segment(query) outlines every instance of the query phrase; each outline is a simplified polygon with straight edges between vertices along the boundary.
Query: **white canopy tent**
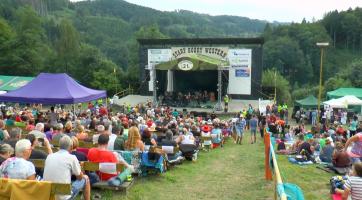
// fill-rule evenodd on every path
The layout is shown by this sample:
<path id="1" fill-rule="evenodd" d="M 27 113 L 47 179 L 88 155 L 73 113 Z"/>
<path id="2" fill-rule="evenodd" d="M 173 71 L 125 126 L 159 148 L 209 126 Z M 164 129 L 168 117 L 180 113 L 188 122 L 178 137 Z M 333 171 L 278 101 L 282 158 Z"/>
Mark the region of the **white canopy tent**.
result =
<path id="1" fill-rule="evenodd" d="M 323 104 L 327 105 L 331 108 L 348 108 L 349 105 L 360 105 L 361 107 L 361 114 L 362 112 L 362 100 L 361 100 L 355 96 L 351 95 L 347 95 L 345 96 L 337 99 L 333 99 L 323 102 Z"/>
<path id="2" fill-rule="evenodd" d="M 348 108 L 348 104 L 347 104 L 339 99 L 333 99 L 323 102 L 324 105 L 328 105 L 331 108 Z"/>
<path id="3" fill-rule="evenodd" d="M 351 95 L 347 95 L 338 99 L 339 100 L 347 104 L 348 105 L 362 105 L 362 100 L 361 100 L 355 96 Z"/>

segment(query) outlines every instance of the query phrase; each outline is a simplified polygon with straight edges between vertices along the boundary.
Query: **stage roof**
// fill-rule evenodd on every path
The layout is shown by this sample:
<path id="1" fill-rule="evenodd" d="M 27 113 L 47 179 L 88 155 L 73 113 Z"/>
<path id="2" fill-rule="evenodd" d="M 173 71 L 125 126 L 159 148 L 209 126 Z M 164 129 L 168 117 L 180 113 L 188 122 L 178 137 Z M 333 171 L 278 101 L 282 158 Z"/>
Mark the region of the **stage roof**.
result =
<path id="1" fill-rule="evenodd" d="M 137 39 L 138 42 L 142 45 L 180 45 L 197 44 L 195 45 L 203 44 L 207 45 L 214 44 L 221 44 L 219 45 L 226 44 L 232 45 L 243 44 L 249 44 L 260 45 L 264 44 L 264 38 L 260 37 L 257 37 L 253 38 L 183 38 L 163 39 Z"/>
<path id="2" fill-rule="evenodd" d="M 184 57 L 173 60 L 156 65 L 156 69 L 159 70 L 181 70 L 178 66 L 179 63 L 185 60 L 192 62 L 193 66 L 190 70 L 192 71 L 199 70 L 218 70 L 219 66 L 227 66 L 228 62 L 210 57 L 198 54 L 191 54 L 190 57 Z"/>

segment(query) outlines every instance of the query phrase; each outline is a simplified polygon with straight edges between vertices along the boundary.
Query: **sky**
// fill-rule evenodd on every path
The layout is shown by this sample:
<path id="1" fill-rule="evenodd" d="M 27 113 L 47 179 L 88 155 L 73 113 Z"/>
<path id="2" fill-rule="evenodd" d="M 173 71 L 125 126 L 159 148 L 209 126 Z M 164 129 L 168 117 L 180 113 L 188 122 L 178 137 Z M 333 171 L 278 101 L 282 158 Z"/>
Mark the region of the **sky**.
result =
<path id="1" fill-rule="evenodd" d="M 304 17 L 305 17 L 307 21 L 312 21 L 313 18 L 317 20 L 322 18 L 325 13 L 334 10 L 346 10 L 349 8 L 362 7 L 362 0 L 125 0 L 129 2 L 163 11 L 173 11 L 179 9 L 194 11 L 195 12 L 213 15 L 232 15 L 248 17 L 254 19 L 258 19 L 271 21 L 288 22 L 301 22 Z"/>

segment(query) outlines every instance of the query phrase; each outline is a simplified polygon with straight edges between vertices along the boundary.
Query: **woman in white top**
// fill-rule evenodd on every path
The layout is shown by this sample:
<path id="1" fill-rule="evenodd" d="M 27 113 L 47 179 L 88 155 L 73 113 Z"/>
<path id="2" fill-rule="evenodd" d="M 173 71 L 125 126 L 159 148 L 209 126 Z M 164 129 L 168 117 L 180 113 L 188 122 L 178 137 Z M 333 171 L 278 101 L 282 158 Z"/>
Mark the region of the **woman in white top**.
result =
<path id="1" fill-rule="evenodd" d="M 192 133 L 189 129 L 189 126 L 187 125 L 185 125 L 185 127 L 183 131 L 185 134 L 179 136 L 176 140 L 177 143 L 184 144 L 191 144 L 195 145 L 196 144 L 195 142 L 195 138 L 194 138 Z"/>

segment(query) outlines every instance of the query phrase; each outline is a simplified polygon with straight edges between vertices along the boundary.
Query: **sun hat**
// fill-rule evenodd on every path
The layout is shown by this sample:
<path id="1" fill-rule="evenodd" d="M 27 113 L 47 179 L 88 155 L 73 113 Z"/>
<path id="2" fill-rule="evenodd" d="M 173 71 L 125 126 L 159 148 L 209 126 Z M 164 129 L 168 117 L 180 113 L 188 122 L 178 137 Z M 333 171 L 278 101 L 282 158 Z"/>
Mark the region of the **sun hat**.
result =
<path id="1" fill-rule="evenodd" d="M 205 125 L 203 126 L 202 127 L 202 131 L 205 132 L 210 132 L 211 130 L 209 126 Z"/>

